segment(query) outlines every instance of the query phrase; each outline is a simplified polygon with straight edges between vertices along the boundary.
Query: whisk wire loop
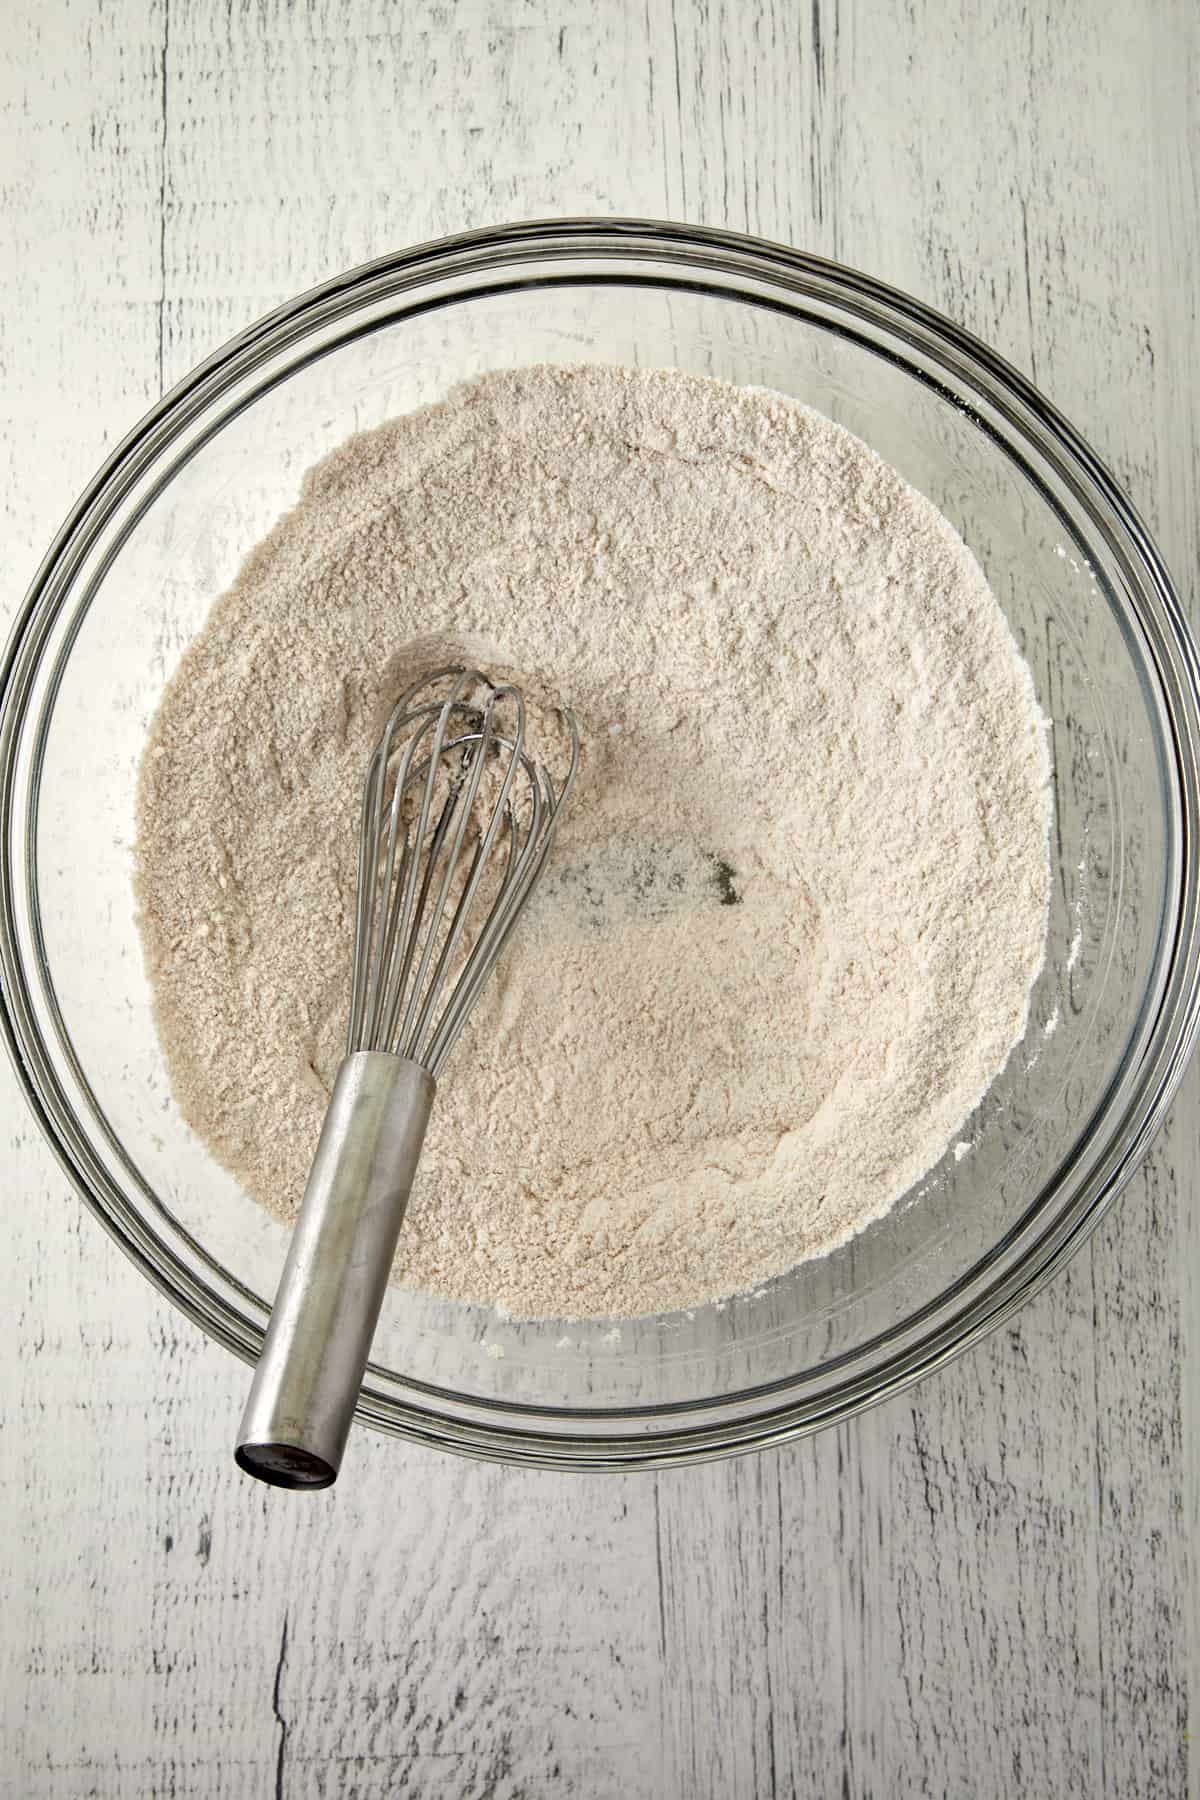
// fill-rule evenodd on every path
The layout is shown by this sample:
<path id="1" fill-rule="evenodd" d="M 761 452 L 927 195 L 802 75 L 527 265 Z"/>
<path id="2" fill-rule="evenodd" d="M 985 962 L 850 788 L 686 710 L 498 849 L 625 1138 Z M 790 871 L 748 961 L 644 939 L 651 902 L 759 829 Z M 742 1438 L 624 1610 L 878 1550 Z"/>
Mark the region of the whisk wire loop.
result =
<path id="1" fill-rule="evenodd" d="M 457 817 L 452 848 L 444 862 L 440 890 L 432 911 L 423 915 L 428 919 L 423 957 L 412 988 L 403 1030 L 407 1038 L 411 1026 L 414 1041 L 420 1043 L 460 940 L 497 834 L 502 823 L 523 752 L 525 721 L 524 699 L 512 687 L 497 687 L 489 694 L 476 738 L 464 746 L 462 767 L 449 805 L 455 806 Z M 477 836 L 474 855 L 429 986 L 424 986 L 438 936 L 438 925 L 448 901 L 468 827 L 475 822 L 475 809 L 481 781 L 494 738 L 494 717 L 498 702 L 514 697 L 517 711 L 514 755 L 505 768 L 498 797 L 485 827 Z M 431 766 L 426 787 L 431 790 L 436 771 Z M 425 997 L 418 1009 L 417 1001 L 423 991 Z"/>
<path id="2" fill-rule="evenodd" d="M 402 695 L 387 721 L 369 766 L 363 794 L 348 1051 L 386 1050 L 422 1064 L 435 1078 L 453 1048 L 547 858 L 560 809 L 575 781 L 580 743 L 573 716 L 561 713 L 570 743 L 569 765 L 559 785 L 527 752 L 525 700 L 518 689 L 467 667 L 448 667 L 422 679 Z"/>

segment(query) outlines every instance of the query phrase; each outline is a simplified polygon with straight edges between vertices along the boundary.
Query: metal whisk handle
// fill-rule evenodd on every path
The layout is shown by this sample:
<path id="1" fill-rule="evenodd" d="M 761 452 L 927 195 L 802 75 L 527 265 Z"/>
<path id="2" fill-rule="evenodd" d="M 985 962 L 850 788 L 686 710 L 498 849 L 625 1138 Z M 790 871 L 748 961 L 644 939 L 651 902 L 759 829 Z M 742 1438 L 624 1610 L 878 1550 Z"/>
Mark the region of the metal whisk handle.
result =
<path id="1" fill-rule="evenodd" d="M 347 1056 L 339 1070 L 238 1435 L 235 1459 L 246 1472 L 287 1489 L 330 1486 L 338 1473 L 422 1147 L 437 1084 L 420 1064 L 384 1051 L 362 1051 Z"/>

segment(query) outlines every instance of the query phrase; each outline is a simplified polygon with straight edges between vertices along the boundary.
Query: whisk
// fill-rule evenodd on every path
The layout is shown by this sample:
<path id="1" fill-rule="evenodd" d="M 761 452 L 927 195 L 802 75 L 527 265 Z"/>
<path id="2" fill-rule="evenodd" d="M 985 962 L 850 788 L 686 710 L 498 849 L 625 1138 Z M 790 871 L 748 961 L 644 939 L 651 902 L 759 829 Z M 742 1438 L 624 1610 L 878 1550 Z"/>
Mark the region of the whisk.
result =
<path id="1" fill-rule="evenodd" d="M 578 766 L 579 736 L 572 714 L 562 710 L 570 761 L 559 786 L 526 749 L 526 710 L 522 692 L 475 669 L 451 666 L 423 678 L 397 701 L 368 766 L 363 793 L 348 1037 L 239 1431 L 235 1455 L 241 1468 L 265 1481 L 289 1488 L 324 1488 L 337 1477 L 441 1072 L 545 865 Z"/>

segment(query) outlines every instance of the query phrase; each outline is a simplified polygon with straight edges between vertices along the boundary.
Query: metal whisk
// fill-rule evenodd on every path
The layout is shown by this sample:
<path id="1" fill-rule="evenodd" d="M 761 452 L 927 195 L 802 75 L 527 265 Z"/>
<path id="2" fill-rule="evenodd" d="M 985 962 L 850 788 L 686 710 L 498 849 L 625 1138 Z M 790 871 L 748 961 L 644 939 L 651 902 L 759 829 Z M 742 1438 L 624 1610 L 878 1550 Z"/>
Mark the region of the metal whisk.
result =
<path id="1" fill-rule="evenodd" d="M 579 762 L 579 736 L 571 713 L 561 712 L 569 743 L 568 766 L 559 786 L 525 749 L 525 702 L 518 688 L 457 666 L 426 677 L 397 701 L 368 766 L 362 804 L 351 1004 L 346 1057 L 340 1066 L 241 1425 L 235 1455 L 242 1469 L 274 1485 L 297 1488 L 327 1487 L 338 1472 L 432 1107 L 437 1078 L 543 869 Z"/>

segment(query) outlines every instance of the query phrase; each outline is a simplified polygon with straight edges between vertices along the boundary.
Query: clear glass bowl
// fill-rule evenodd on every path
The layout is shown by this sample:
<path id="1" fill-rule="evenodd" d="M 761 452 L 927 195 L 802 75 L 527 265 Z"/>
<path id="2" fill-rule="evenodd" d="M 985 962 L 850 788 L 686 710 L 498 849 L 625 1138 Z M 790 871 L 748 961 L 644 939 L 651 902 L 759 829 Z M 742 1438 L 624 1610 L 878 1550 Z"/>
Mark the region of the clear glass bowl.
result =
<path id="1" fill-rule="evenodd" d="M 1162 561 L 1128 502 L 1078 435 L 1012 368 L 944 319 L 862 275 L 779 247 L 711 230 L 582 219 L 475 233 L 378 260 L 278 309 L 198 367 L 130 433 L 79 500 L 40 568 L 8 646 L 3 670 L 0 784 L 3 1025 L 31 1106 L 78 1191 L 142 1270 L 202 1328 L 245 1359 L 256 1357 L 285 1250 L 285 1231 L 246 1198 L 184 1124 L 169 1094 L 135 928 L 130 880 L 136 765 L 165 678 L 248 550 L 295 497 L 303 471 L 340 441 L 491 367 L 543 361 L 668 365 L 791 393 L 851 428 L 942 509 L 978 556 L 1029 660 L 1053 736 L 1055 818 L 1049 951 L 1022 1046 L 944 1161 L 885 1218 L 840 1250 L 721 1307 L 605 1325 L 517 1324 L 399 1289 L 389 1293 L 359 1411 L 364 1423 L 470 1454 L 557 1467 L 633 1467 L 686 1461 L 777 1442 L 846 1416 L 932 1370 L 1006 1317 L 1076 1250 L 1138 1162 L 1177 1084 L 1197 1023 L 1198 660 Z"/>

